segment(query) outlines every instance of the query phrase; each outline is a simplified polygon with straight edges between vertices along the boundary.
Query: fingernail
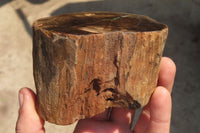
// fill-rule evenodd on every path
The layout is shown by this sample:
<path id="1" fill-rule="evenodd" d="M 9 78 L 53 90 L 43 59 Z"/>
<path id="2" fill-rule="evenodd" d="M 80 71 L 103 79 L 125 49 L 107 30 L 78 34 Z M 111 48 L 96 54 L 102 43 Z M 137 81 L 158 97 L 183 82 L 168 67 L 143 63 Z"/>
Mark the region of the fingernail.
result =
<path id="1" fill-rule="evenodd" d="M 23 104 L 23 94 L 21 93 L 19 93 L 19 102 L 21 108 Z"/>

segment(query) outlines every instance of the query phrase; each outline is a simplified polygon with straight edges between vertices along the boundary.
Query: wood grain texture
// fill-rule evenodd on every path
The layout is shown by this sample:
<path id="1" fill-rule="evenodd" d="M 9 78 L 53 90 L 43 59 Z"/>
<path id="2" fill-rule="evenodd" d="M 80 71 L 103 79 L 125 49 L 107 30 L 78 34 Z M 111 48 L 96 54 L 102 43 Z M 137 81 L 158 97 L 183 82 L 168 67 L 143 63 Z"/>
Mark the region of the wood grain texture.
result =
<path id="1" fill-rule="evenodd" d="M 41 19 L 36 21 L 33 26 L 33 52 L 34 76 L 37 93 L 37 111 L 43 119 L 56 124 L 70 124 L 80 119 L 91 117 L 102 112 L 109 107 L 122 107 L 132 109 L 136 109 L 145 106 L 148 102 L 152 93 L 157 85 L 159 70 L 159 66 L 168 32 L 167 26 L 147 17 L 133 14 L 102 12 L 85 12 L 68 14 Z"/>

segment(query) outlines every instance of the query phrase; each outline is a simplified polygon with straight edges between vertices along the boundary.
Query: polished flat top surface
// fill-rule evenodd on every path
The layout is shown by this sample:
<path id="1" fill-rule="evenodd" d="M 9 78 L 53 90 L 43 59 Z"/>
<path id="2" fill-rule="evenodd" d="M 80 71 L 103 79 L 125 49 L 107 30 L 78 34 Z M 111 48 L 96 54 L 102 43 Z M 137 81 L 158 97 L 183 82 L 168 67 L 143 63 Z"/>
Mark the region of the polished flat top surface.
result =
<path id="1" fill-rule="evenodd" d="M 102 33 L 118 31 L 129 31 L 140 32 L 155 31 L 159 31 L 163 29 L 167 28 L 167 26 L 156 21 L 148 17 L 140 15 L 124 13 L 101 12 L 82 12 L 80 13 L 73 13 L 50 17 L 37 20 L 34 24 L 34 26 L 53 32 L 65 33 L 72 34 L 83 35 L 87 34 Z"/>

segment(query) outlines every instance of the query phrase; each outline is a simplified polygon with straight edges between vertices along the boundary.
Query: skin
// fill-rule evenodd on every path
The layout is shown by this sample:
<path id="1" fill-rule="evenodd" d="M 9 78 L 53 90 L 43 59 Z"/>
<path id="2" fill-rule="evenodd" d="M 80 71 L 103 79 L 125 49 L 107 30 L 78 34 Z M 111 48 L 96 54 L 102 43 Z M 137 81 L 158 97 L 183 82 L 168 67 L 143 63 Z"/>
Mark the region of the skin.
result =
<path id="1" fill-rule="evenodd" d="M 73 133 L 170 133 L 171 105 L 171 93 L 175 75 L 176 67 L 173 61 L 167 57 L 163 57 L 161 61 L 160 71 L 159 76 L 158 85 L 151 98 L 148 104 L 144 108 L 136 125 L 133 131 L 130 130 L 130 126 L 135 112 L 134 110 L 129 110 L 121 108 L 113 108 L 108 122 L 107 118 L 108 110 L 92 118 L 88 119 L 84 119 L 79 121 Z M 18 119 L 16 125 L 16 133 L 45 133 L 44 125 L 44 121 L 38 115 L 35 109 L 35 94 L 31 89 L 27 88 L 22 88 L 19 92 L 19 100 L 20 106 Z"/>

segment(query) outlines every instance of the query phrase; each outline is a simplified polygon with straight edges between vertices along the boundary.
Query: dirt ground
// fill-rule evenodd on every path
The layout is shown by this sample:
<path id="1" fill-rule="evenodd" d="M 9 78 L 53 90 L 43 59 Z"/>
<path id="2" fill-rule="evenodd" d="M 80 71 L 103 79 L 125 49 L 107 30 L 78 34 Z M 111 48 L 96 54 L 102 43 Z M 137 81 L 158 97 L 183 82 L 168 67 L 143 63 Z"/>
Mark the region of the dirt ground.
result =
<path id="1" fill-rule="evenodd" d="M 200 132 L 199 122 L 200 120 L 199 114 L 200 110 L 200 0 L 194 0 L 190 1 L 184 0 L 164 0 L 160 1 L 146 0 L 142 1 L 138 0 L 65 0 L 61 1 L 53 0 L 0 0 L 0 133 L 9 133 L 14 132 L 18 113 L 18 92 L 20 88 L 26 86 L 32 88 L 34 91 L 34 84 L 32 68 L 32 33 L 31 26 L 34 20 L 40 18 L 64 13 L 84 11 L 105 11 L 126 12 L 146 15 L 167 24 L 169 27 L 169 36 L 166 45 L 164 55 L 172 58 L 175 62 L 177 66 L 177 74 L 172 95 L 173 100 L 173 104 L 171 128 L 171 133 L 178 133 L 180 132 L 185 133 L 189 132 L 196 133 Z M 73 132 L 75 124 L 68 126 L 59 126 L 46 122 L 45 126 L 47 133 L 56 133 Z"/>

